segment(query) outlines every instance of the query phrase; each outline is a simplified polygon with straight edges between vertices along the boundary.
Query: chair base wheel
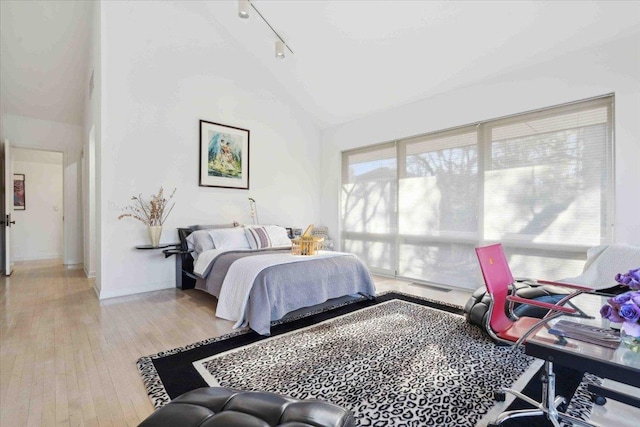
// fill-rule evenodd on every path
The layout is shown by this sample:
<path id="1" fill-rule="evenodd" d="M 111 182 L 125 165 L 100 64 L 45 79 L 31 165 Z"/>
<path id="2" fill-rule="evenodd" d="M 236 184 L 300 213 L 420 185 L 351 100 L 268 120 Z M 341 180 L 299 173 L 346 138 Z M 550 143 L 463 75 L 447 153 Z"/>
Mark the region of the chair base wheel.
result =
<path id="1" fill-rule="evenodd" d="M 493 394 L 494 398 L 495 401 L 500 402 L 504 402 L 506 398 L 506 394 L 504 391 L 500 390 L 496 390 Z"/>
<path id="2" fill-rule="evenodd" d="M 566 412 L 568 408 L 568 403 L 565 402 L 558 405 L 556 409 L 560 412 Z"/>
<path id="3" fill-rule="evenodd" d="M 594 394 L 592 394 L 591 397 L 591 401 L 597 405 L 601 406 L 605 404 L 607 401 L 606 397 Z"/>

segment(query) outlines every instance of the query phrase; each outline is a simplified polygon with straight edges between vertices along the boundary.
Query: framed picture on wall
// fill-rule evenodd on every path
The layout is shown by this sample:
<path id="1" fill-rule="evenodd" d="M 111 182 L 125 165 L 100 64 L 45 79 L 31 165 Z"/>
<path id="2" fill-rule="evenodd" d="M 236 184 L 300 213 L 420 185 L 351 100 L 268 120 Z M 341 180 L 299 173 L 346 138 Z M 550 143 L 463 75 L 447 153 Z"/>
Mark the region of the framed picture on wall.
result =
<path id="1" fill-rule="evenodd" d="M 26 210 L 25 183 L 25 174 L 13 174 L 13 180 L 14 196 L 13 200 L 14 210 Z"/>
<path id="2" fill-rule="evenodd" d="M 200 120 L 199 186 L 244 189 L 249 189 L 249 143 L 250 131 L 246 129 Z"/>

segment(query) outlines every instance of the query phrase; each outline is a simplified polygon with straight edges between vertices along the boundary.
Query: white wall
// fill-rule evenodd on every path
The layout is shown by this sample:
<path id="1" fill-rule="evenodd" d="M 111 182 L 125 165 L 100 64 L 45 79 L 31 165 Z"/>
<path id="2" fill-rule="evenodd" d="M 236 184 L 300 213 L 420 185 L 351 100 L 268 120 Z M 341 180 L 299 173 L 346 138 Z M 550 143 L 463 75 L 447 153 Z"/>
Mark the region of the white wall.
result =
<path id="1" fill-rule="evenodd" d="M 636 32 L 605 45 L 583 50 L 530 68 L 506 71 L 492 79 L 414 103 L 382 112 L 339 126 L 325 130 L 322 137 L 322 173 L 323 177 L 321 194 L 323 202 L 321 213 L 331 229 L 337 230 L 339 226 L 339 208 L 338 203 L 341 174 L 341 151 L 354 148 L 449 128 L 615 92 L 615 189 L 616 193 L 615 238 L 617 242 L 640 245 L 640 222 L 637 217 L 640 210 L 640 79 L 640 34 Z"/>
<path id="2" fill-rule="evenodd" d="M 250 222 L 248 196 L 256 200 L 261 222 L 301 226 L 319 222 L 320 200 L 320 131 L 278 84 L 272 75 L 225 35 L 202 2 L 103 2 L 101 24 L 102 118 L 98 156 L 100 167 L 98 179 L 99 194 L 99 246 L 101 251 L 97 274 L 102 298 L 174 286 L 174 261 L 163 257 L 160 251 L 143 251 L 134 249 L 135 245 L 148 243 L 146 227 L 132 219 L 116 220 L 123 206 L 129 205 L 131 195 L 155 193 L 161 185 L 166 189 L 177 188 L 175 208 L 165 224 L 162 242 L 177 241 L 176 227 L 197 223 Z M 250 129 L 250 190 L 198 187 L 199 119 Z M 238 19 L 234 16 L 218 19 Z"/>
<path id="3" fill-rule="evenodd" d="M 62 152 L 64 156 L 64 186 L 65 190 L 64 207 L 66 214 L 64 232 L 65 249 L 62 256 L 64 264 L 75 264 L 82 261 L 81 238 L 82 234 L 81 205 L 79 190 L 78 172 L 80 167 L 81 127 L 77 125 L 41 120 L 28 117 L 7 114 L 3 118 L 4 134 L 13 147 Z"/>
<path id="4" fill-rule="evenodd" d="M 14 210 L 13 219 L 17 222 L 12 226 L 11 239 L 11 255 L 13 261 L 21 261 L 62 258 L 63 254 L 63 154 L 59 153 L 15 148 L 13 152 L 13 174 L 25 174 L 25 210 Z"/>

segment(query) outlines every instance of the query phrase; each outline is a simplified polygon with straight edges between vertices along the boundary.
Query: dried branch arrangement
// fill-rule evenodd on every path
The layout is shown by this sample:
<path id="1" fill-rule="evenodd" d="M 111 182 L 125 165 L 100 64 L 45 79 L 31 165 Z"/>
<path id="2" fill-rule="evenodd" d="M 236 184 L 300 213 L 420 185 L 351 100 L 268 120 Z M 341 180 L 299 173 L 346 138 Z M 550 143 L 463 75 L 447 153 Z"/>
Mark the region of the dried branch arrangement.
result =
<path id="1" fill-rule="evenodd" d="M 127 212 L 118 216 L 118 219 L 129 217 L 139 220 L 148 226 L 162 226 L 175 205 L 175 201 L 167 210 L 168 205 L 175 193 L 175 188 L 169 197 L 165 199 L 163 187 L 160 187 L 159 191 L 156 195 L 152 195 L 149 200 L 145 200 L 141 194 L 132 197 L 134 204 L 123 208 Z"/>

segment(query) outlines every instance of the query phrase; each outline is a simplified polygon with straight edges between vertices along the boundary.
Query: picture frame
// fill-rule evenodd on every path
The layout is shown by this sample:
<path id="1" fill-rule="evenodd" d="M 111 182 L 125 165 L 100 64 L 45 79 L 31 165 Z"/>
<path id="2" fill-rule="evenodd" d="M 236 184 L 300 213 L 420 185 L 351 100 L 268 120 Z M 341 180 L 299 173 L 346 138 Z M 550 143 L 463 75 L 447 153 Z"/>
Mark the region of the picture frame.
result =
<path id="1" fill-rule="evenodd" d="M 26 204 L 25 181 L 25 174 L 13 174 L 13 191 L 14 195 L 13 200 L 14 210 L 26 210 Z"/>
<path id="2" fill-rule="evenodd" d="M 249 190 L 249 164 L 250 130 L 203 120 L 199 120 L 200 149 L 199 160 L 199 186 L 242 189 Z"/>

